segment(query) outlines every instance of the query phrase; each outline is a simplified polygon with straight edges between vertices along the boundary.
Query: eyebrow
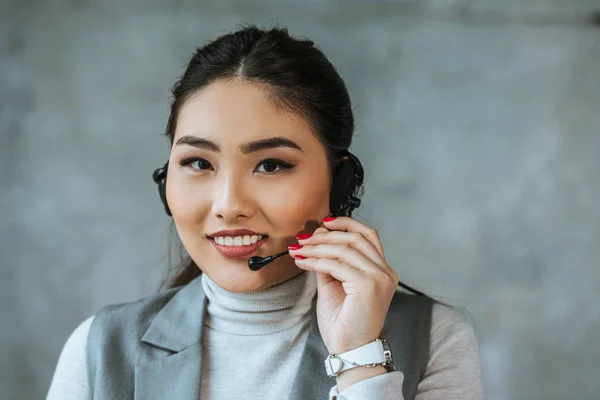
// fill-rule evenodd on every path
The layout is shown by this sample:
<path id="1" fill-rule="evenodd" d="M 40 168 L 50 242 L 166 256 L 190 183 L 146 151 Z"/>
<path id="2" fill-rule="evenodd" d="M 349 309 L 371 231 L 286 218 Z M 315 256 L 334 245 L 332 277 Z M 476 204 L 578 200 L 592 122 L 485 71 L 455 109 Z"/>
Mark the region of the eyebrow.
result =
<path id="1" fill-rule="evenodd" d="M 294 142 L 284 137 L 273 137 L 245 143 L 244 143 L 239 146 L 240 150 L 243 154 L 247 154 L 263 150 L 277 148 L 291 148 L 299 150 L 303 152 L 302 148 Z M 208 151 L 221 152 L 221 150 L 219 146 L 213 142 L 196 136 L 186 135 L 177 140 L 176 145 L 187 145 L 208 150 Z"/>

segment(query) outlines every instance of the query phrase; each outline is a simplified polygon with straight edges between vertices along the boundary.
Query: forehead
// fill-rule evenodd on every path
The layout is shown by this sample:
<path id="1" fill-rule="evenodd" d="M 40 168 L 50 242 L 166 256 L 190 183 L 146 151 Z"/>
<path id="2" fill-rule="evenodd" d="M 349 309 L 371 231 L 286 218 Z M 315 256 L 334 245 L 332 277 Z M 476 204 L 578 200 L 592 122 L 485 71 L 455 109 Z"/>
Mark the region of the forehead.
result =
<path id="1" fill-rule="evenodd" d="M 179 137 L 185 135 L 196 135 L 218 142 L 225 142 L 239 143 L 254 139 L 275 135 L 288 137 L 296 141 L 305 143 L 318 142 L 308 122 L 298 115 L 277 107 L 270 98 L 264 86 L 235 79 L 218 81 L 211 84 L 194 94 L 182 107 L 179 113 L 175 135 L 175 140 Z"/>

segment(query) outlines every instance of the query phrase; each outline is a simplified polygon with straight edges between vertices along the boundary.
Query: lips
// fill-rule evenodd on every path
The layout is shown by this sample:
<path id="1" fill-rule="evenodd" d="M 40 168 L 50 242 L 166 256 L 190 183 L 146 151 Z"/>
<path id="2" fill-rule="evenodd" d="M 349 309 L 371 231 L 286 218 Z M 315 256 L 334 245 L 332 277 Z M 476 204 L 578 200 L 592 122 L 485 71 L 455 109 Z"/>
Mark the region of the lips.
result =
<path id="1" fill-rule="evenodd" d="M 258 249 L 261 245 L 265 243 L 268 238 L 266 235 L 264 238 L 259 241 L 255 243 L 250 245 L 236 246 L 230 246 L 220 245 L 215 242 L 212 237 L 210 240 L 220 254 L 227 258 L 240 258 L 248 256 Z"/>

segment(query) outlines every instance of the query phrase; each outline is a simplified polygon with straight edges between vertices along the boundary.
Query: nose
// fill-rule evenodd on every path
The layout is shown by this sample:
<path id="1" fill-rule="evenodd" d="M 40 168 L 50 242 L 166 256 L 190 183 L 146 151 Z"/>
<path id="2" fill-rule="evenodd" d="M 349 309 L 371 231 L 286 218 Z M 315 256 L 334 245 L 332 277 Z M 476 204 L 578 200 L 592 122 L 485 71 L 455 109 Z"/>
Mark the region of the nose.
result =
<path id="1" fill-rule="evenodd" d="M 251 217 L 254 211 L 255 207 L 254 203 L 247 189 L 248 184 L 247 179 L 236 174 L 224 174 L 215 180 L 213 203 L 212 209 L 213 215 L 219 219 L 226 221 L 235 221 L 238 219 Z"/>

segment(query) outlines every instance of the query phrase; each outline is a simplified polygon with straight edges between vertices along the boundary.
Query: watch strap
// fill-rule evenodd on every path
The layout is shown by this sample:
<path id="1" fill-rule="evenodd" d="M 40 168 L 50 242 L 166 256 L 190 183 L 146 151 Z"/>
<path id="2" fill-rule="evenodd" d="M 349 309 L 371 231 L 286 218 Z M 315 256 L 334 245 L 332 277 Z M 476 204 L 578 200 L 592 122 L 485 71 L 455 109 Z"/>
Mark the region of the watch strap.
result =
<path id="1" fill-rule="evenodd" d="M 367 366 L 371 367 L 384 364 L 387 362 L 385 351 L 382 340 L 378 338 L 373 341 L 352 350 L 339 354 L 330 354 L 325 361 L 325 366 L 329 377 L 334 377 L 347 370 L 360 366 Z"/>

